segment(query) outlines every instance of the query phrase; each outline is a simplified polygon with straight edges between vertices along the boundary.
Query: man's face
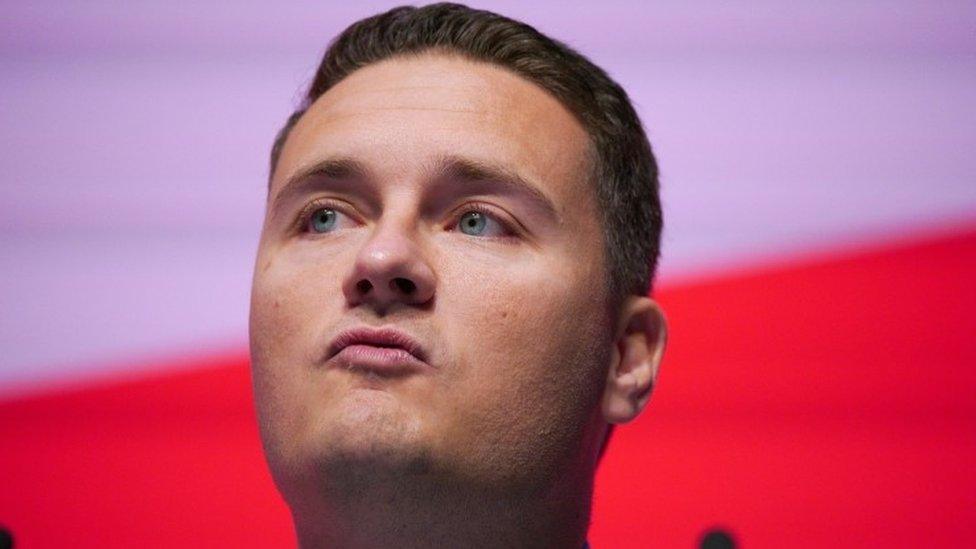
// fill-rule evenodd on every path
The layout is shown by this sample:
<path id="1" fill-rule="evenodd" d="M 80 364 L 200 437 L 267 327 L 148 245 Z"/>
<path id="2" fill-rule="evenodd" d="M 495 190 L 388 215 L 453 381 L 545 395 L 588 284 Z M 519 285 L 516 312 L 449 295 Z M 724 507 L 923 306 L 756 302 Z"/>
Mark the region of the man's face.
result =
<path id="1" fill-rule="evenodd" d="M 393 464 L 423 463 L 487 482 L 535 482 L 569 468 L 588 465 L 599 442 L 599 407 L 611 346 L 600 217 L 589 181 L 589 143 L 584 129 L 558 101 L 531 83 L 500 68 L 444 55 L 428 54 L 385 61 L 358 70 L 316 101 L 290 134 L 273 177 L 253 283 L 250 330 L 254 383 L 261 429 L 271 469 L 286 496 L 300 489 L 317 465 L 330 460 L 381 459 Z"/>

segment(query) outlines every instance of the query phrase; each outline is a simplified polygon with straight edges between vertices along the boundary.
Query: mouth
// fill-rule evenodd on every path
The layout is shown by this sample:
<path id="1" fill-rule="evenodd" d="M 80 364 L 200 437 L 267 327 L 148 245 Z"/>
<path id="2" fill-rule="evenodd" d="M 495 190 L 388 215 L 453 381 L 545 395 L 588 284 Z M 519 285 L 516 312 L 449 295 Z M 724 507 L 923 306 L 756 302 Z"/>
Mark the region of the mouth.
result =
<path id="1" fill-rule="evenodd" d="M 327 362 L 355 373 L 371 374 L 383 377 L 396 377 L 419 373 L 430 369 L 425 351 L 421 345 L 407 333 L 394 328 L 382 328 L 360 327 L 341 332 L 330 344 L 327 354 Z"/>

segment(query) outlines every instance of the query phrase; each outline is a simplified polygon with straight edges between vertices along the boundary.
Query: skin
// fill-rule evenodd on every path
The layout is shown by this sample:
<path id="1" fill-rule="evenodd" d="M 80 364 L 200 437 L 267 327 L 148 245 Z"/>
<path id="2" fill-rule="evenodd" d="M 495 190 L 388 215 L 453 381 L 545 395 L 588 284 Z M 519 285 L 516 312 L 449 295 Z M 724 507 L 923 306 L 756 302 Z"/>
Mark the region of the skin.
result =
<path id="1" fill-rule="evenodd" d="M 499 67 L 437 52 L 383 61 L 356 71 L 316 101 L 292 130 L 273 175 L 253 280 L 250 325 L 253 381 L 262 438 L 272 475 L 291 509 L 301 547 L 417 547 L 458 546 L 579 547 L 585 539 L 596 458 L 608 424 L 627 422 L 638 414 L 647 402 L 664 345 L 665 327 L 659 308 L 648 297 L 632 296 L 615 312 L 607 306 L 602 228 L 589 174 L 590 143 L 584 129 L 558 101 L 539 87 Z M 389 378 L 323 360 L 329 343 L 340 331 L 359 325 L 400 328 L 423 345 L 430 368 L 416 374 Z M 460 158 L 520 179 L 531 192 L 489 178 L 476 180 L 441 168 Z M 326 201 L 337 213 L 331 230 L 318 233 L 306 216 Z M 465 234 L 458 223 L 478 203 L 489 217 L 483 233 Z M 308 174 L 325 161 L 338 160 L 362 169 Z"/>

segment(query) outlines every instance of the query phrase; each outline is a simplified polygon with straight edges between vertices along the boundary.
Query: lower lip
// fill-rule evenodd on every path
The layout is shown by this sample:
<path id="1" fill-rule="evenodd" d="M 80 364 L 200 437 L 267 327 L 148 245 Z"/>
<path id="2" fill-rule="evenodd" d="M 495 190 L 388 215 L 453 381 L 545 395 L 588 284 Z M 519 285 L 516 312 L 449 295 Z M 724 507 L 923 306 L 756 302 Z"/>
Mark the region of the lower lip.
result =
<path id="1" fill-rule="evenodd" d="M 360 344 L 346 346 L 331 359 L 346 369 L 354 372 L 359 371 L 387 377 L 400 376 L 416 373 L 420 373 L 430 366 L 402 348 L 382 347 Z"/>

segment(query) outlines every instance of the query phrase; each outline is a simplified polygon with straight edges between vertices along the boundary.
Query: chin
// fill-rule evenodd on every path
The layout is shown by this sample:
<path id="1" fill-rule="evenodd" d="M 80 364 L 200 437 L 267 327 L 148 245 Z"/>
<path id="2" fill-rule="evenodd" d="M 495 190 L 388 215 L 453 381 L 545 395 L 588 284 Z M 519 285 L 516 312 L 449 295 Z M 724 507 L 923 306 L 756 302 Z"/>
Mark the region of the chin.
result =
<path id="1" fill-rule="evenodd" d="M 384 485 L 392 488 L 402 482 L 426 477 L 434 467 L 434 453 L 429 434 L 413 409 L 388 392 L 374 390 L 352 389 L 318 410 L 314 418 L 309 418 L 302 430 L 275 430 L 285 424 L 269 425 L 270 443 L 266 447 L 270 468 L 277 485 L 290 504 L 303 504 L 312 501 L 347 501 Z"/>
<path id="2" fill-rule="evenodd" d="M 430 445 L 425 443 L 424 425 L 415 412 L 394 395 L 384 391 L 368 389 L 354 389 L 336 402 L 330 410 L 323 411 L 323 417 L 307 442 L 313 451 L 315 461 L 320 462 L 352 463 L 359 462 L 378 465 L 387 461 L 391 467 L 399 463 L 413 463 L 422 458 L 426 460 L 430 453 Z"/>

